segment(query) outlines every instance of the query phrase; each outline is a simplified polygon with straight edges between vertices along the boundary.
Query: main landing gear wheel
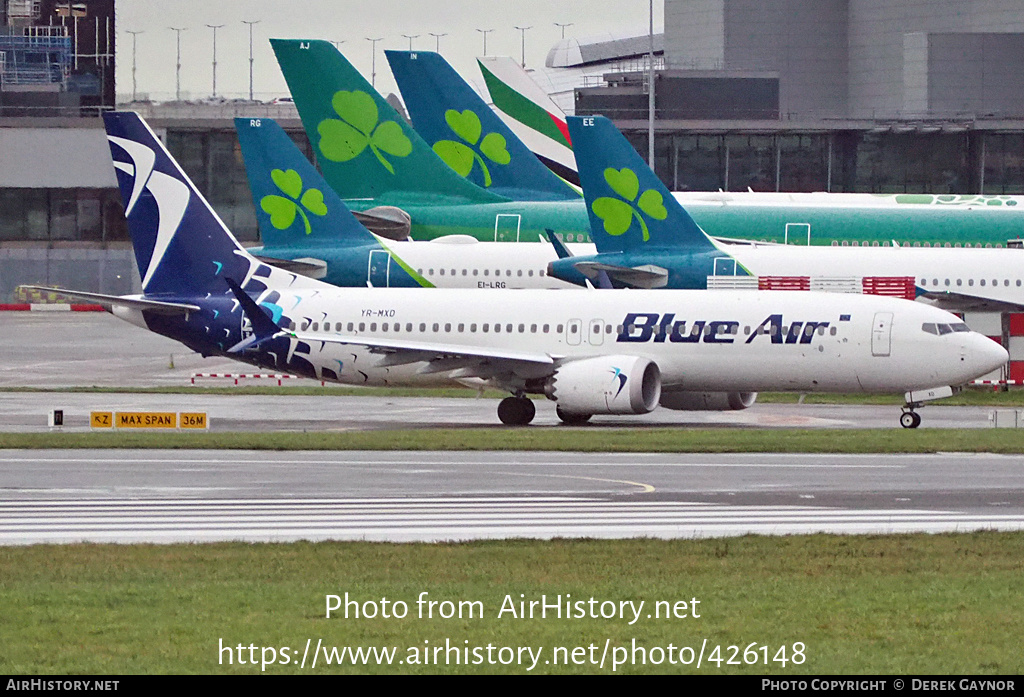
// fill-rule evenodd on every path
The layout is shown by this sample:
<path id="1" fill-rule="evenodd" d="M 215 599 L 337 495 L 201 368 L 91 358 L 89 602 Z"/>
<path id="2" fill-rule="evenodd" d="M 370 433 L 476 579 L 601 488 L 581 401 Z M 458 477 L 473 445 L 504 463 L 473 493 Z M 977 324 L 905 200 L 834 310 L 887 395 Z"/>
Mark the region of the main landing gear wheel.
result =
<path id="1" fill-rule="evenodd" d="M 921 424 L 921 419 L 920 415 L 913 411 L 903 411 L 900 417 L 900 424 L 905 428 L 911 429 L 916 428 Z"/>
<path id="2" fill-rule="evenodd" d="M 575 413 L 563 411 L 561 407 L 556 407 L 556 414 L 561 421 L 567 425 L 581 425 L 589 421 L 592 415 L 590 414 Z"/>
<path id="3" fill-rule="evenodd" d="M 510 425 L 527 425 L 532 421 L 535 415 L 536 411 L 535 405 L 531 399 L 524 397 L 509 397 L 504 399 L 499 403 L 497 412 L 499 419 L 503 424 Z"/>

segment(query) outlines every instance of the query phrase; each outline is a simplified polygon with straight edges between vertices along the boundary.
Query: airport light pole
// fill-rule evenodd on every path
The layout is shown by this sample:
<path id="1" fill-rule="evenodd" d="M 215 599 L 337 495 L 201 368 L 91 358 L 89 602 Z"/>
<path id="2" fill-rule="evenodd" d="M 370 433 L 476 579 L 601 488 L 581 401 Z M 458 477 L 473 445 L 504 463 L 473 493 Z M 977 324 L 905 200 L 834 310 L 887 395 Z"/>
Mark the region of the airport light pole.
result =
<path id="1" fill-rule="evenodd" d="M 253 80 L 253 65 L 254 61 L 253 56 L 253 25 L 260 23 L 261 20 L 256 20 L 252 21 L 242 20 L 243 23 L 248 25 L 249 33 L 249 100 L 250 102 L 254 100 Z"/>
<path id="2" fill-rule="evenodd" d="M 532 28 L 532 24 L 531 26 L 523 27 L 515 26 L 514 28 L 521 32 L 521 65 L 525 70 L 525 33 L 527 30 Z"/>
<path id="3" fill-rule="evenodd" d="M 417 38 L 421 35 L 408 35 L 402 34 L 403 37 L 408 39 L 409 41 L 409 51 L 411 52 L 413 49 L 413 39 Z"/>
<path id="4" fill-rule="evenodd" d="M 144 31 L 139 31 L 127 30 L 127 33 L 131 34 L 133 38 L 132 45 L 132 83 L 133 87 L 132 92 L 132 102 L 136 102 L 136 91 L 137 87 L 136 78 L 136 40 L 138 34 L 144 33 Z"/>
<path id="5" fill-rule="evenodd" d="M 560 27 L 561 31 L 561 38 L 564 39 L 565 37 L 565 28 L 569 26 L 573 26 L 575 23 L 559 23 L 555 22 L 554 25 Z"/>
<path id="6" fill-rule="evenodd" d="M 375 58 L 376 54 L 375 51 L 376 43 L 384 39 L 382 38 L 384 37 L 376 38 L 363 37 L 367 40 L 371 42 L 372 46 L 372 58 L 371 81 L 371 85 L 375 88 L 375 77 L 376 73 L 375 68 Z"/>
<path id="7" fill-rule="evenodd" d="M 486 58 L 487 54 L 487 34 L 493 31 L 493 29 L 486 29 L 486 30 L 478 28 L 475 30 L 483 34 L 483 54 Z"/>
<path id="8" fill-rule="evenodd" d="M 181 67 L 180 50 L 180 36 L 181 32 L 186 30 L 186 28 L 169 27 L 169 29 L 176 32 L 177 57 L 176 64 L 176 101 L 180 101 L 181 97 L 180 84 L 180 71 Z"/>
<path id="9" fill-rule="evenodd" d="M 655 94 L 654 71 L 654 43 L 653 20 L 653 0 L 649 0 L 649 32 L 648 77 L 649 90 L 648 111 L 648 138 L 649 142 L 648 155 L 648 164 L 653 173 L 655 170 L 654 122 L 655 120 Z"/>
<path id="10" fill-rule="evenodd" d="M 431 36 L 435 37 L 436 43 L 435 48 L 435 52 L 440 53 L 439 46 L 439 41 L 441 37 L 447 36 L 447 33 L 443 33 L 437 34 L 439 33 L 428 32 Z"/>
<path id="11" fill-rule="evenodd" d="M 221 28 L 226 25 L 210 25 L 205 25 L 213 30 L 213 50 L 212 73 L 212 96 L 215 98 L 217 94 L 216 91 L 216 74 L 217 60 L 216 41 L 217 29 Z"/>

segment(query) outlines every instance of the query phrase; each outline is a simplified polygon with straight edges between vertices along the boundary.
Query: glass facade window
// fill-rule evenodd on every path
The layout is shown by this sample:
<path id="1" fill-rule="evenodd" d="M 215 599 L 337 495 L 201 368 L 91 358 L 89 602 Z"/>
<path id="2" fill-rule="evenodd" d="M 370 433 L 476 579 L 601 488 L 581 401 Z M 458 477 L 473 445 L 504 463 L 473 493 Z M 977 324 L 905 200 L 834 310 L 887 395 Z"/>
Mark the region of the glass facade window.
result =
<path id="1" fill-rule="evenodd" d="M 127 225 L 124 219 L 120 193 L 112 189 L 10 189 L 0 189 L 0 241 L 38 241 L 42 242 L 75 241 L 109 242 L 129 240 Z"/>

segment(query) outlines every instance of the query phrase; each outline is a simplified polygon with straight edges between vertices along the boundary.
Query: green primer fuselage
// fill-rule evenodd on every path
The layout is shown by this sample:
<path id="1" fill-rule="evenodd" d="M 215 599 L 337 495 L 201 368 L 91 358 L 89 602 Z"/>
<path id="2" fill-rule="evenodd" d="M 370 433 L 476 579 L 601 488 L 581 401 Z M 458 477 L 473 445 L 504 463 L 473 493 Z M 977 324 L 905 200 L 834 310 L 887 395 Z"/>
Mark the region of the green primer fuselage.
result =
<path id="1" fill-rule="evenodd" d="M 918 204 L 883 203 L 875 205 L 742 204 L 686 201 L 685 208 L 706 233 L 716 237 L 794 244 L 871 246 L 891 246 L 894 241 L 901 246 L 1006 246 L 1007 241 L 1019 239 L 1024 231 L 1024 211 L 993 206 L 959 207 Z M 431 205 L 420 194 L 413 203 L 392 192 L 383 199 L 347 202 L 357 210 L 379 205 L 395 205 L 409 213 L 412 220 L 411 237 L 426 240 L 450 234 L 463 234 L 490 241 L 545 241 L 544 230 L 549 227 L 568 242 L 590 241 L 589 224 L 584 202 L 516 202 Z"/>

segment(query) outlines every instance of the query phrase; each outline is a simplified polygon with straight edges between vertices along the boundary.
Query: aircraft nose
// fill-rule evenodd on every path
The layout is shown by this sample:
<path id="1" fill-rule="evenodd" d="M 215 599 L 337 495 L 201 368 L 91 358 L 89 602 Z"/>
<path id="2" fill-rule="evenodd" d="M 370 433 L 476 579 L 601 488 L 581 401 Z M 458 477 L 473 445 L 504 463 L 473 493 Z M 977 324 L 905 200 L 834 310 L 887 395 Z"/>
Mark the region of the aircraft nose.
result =
<path id="1" fill-rule="evenodd" d="M 964 345 L 964 358 L 966 365 L 972 373 L 972 379 L 993 371 L 1005 365 L 1009 359 L 1008 351 L 996 342 L 981 334 L 972 333 L 968 342 Z"/>

